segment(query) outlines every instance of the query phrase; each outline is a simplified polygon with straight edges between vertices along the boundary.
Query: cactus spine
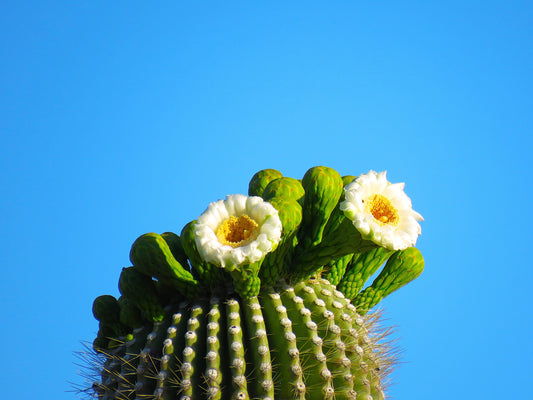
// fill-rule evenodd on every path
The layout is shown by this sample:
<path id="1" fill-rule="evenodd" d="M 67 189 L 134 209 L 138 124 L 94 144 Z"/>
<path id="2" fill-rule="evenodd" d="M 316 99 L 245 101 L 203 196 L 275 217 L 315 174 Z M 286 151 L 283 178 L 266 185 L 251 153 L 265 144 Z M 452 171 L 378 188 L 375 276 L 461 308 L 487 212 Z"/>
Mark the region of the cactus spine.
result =
<path id="1" fill-rule="evenodd" d="M 422 271 L 424 263 L 420 252 L 415 248 L 387 249 L 364 239 L 342 212 L 343 187 L 355 180 L 353 176 L 342 177 L 329 167 L 313 167 L 298 181 L 271 169 L 260 171 L 250 180 L 249 197 L 227 198 L 227 209 L 212 205 L 206 212 L 214 212 L 221 220 L 205 217 L 214 230 L 204 237 L 196 220 L 186 225 L 179 236 L 173 233 L 141 235 L 133 244 L 130 255 L 133 266 L 123 269 L 119 281 L 120 299 L 104 294 L 93 303 L 93 314 L 101 323 L 93 348 L 102 364 L 90 391 L 98 400 L 243 399 L 384 399 L 387 376 L 394 362 L 394 354 L 376 323 L 377 316 L 370 311 L 381 299 L 417 277 Z M 231 251 L 231 262 L 216 264 L 209 240 L 220 240 L 226 252 Z M 233 217 L 231 239 L 221 238 L 220 226 Z M 364 289 L 365 281 L 385 263 L 382 271 L 372 284 Z M 249 225 L 242 215 L 255 221 Z"/>

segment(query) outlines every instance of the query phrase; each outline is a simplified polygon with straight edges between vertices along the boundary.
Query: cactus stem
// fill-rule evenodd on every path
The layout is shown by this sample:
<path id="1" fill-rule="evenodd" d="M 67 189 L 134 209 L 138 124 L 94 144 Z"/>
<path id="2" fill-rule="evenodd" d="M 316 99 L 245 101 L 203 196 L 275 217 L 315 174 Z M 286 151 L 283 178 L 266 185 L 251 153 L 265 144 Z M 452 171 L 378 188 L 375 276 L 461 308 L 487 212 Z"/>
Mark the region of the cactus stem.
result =
<path id="1" fill-rule="evenodd" d="M 276 170 L 263 170 L 253 177 L 249 187 L 250 196 L 232 195 L 211 204 L 202 215 L 185 226 L 178 235 L 171 232 L 144 234 L 135 241 L 130 252 L 131 267 L 123 268 L 119 281 L 120 297 L 100 295 L 93 304 L 93 314 L 99 322 L 99 330 L 88 357 L 91 368 L 85 373 L 91 388 L 81 391 L 99 400 L 261 400 L 348 399 L 383 400 L 389 374 L 398 354 L 388 336 L 392 329 L 381 328 L 378 314 L 371 310 L 380 300 L 417 277 L 423 270 L 424 262 L 420 252 L 412 247 L 399 250 L 383 245 L 398 242 L 397 238 L 382 237 L 387 229 L 403 229 L 402 215 L 409 215 L 418 221 L 422 216 L 403 207 L 391 193 L 400 193 L 400 184 L 384 189 L 371 182 L 374 177 L 383 184 L 384 173 L 342 177 L 329 167 L 313 167 L 300 180 L 284 177 Z M 359 226 L 360 218 L 365 218 L 383 228 L 370 234 Z M 418 225 L 412 225 L 409 243 L 413 243 L 420 232 Z M 366 280 L 381 268 L 377 278 L 363 290 Z M 364 198 L 358 195 L 360 186 L 369 182 Z"/>

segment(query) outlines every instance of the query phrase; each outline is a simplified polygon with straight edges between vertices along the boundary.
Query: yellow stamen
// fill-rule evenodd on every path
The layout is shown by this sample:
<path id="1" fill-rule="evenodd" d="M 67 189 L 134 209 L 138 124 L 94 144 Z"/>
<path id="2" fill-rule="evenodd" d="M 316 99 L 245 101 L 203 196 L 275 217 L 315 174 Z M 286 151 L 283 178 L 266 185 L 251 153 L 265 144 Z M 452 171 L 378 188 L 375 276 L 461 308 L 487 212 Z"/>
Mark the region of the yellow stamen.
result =
<path id="1" fill-rule="evenodd" d="M 382 225 L 397 225 L 399 221 L 399 216 L 398 211 L 386 197 L 380 194 L 374 194 L 369 200 L 367 204 L 367 208 L 376 220 Z"/>
<path id="2" fill-rule="evenodd" d="M 246 215 L 243 215 L 238 217 L 232 216 L 226 220 L 217 228 L 216 233 L 218 239 L 222 244 L 230 246 L 234 248 L 246 245 L 256 239 L 259 233 L 259 226 L 256 222 Z"/>

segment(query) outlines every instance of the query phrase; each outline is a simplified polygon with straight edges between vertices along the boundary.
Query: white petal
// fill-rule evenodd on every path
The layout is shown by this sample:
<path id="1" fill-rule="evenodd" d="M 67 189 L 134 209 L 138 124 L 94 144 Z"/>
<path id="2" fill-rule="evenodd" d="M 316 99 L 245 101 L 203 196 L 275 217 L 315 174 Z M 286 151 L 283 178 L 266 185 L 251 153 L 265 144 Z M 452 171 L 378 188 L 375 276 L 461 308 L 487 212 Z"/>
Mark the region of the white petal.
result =
<path id="1" fill-rule="evenodd" d="M 233 215 L 239 215 L 239 216 L 246 212 L 246 208 L 247 196 L 240 194 L 236 194 L 234 195 L 230 195 L 226 196 L 226 200 L 231 199 L 236 214 Z"/>
<path id="2" fill-rule="evenodd" d="M 411 210 L 411 213 L 414 218 L 418 221 L 423 221 L 424 219 L 422 215 L 417 212 L 413 210 Z"/>

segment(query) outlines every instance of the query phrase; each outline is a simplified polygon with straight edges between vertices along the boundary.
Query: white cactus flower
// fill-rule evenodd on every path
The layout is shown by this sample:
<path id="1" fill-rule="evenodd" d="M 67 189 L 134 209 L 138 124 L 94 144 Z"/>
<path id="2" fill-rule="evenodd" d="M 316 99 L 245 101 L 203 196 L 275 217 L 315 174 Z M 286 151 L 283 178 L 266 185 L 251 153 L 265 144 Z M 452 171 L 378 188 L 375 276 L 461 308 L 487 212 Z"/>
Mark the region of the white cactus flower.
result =
<path id="1" fill-rule="evenodd" d="M 378 173 L 371 171 L 366 174 L 361 175 L 345 187 L 345 199 L 340 206 L 346 217 L 350 219 L 363 238 L 371 241 L 385 248 L 393 250 L 402 250 L 415 245 L 418 237 L 421 233 L 421 228 L 418 221 L 424 220 L 422 216 L 412 209 L 411 199 L 404 192 L 404 183 L 391 184 L 386 177 L 386 171 Z"/>
<path id="2" fill-rule="evenodd" d="M 195 239 L 198 251 L 204 260 L 231 271 L 239 265 L 253 263 L 259 261 L 268 253 L 275 249 L 281 238 L 282 225 L 277 211 L 271 204 L 256 196 L 246 196 L 241 194 L 229 195 L 224 199 L 211 203 L 206 210 L 198 219 L 195 225 Z"/>

